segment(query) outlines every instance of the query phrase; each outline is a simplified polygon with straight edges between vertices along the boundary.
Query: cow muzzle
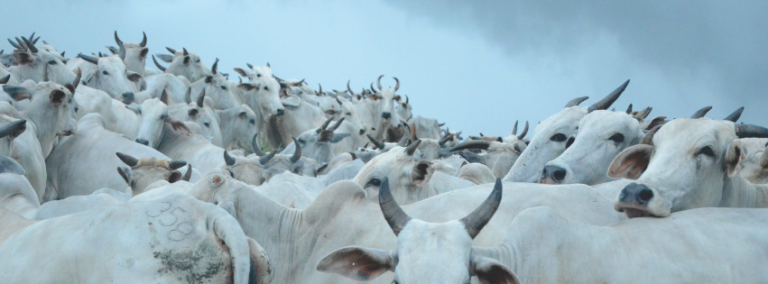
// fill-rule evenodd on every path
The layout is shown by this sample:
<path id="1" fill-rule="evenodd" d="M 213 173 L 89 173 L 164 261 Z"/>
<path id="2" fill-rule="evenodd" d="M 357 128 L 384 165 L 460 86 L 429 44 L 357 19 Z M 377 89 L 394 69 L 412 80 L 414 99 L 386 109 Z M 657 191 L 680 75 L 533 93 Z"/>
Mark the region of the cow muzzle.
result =
<path id="1" fill-rule="evenodd" d="M 383 112 L 382 114 L 382 118 L 386 119 L 390 119 L 391 117 L 391 113 L 389 112 Z"/>
<path id="2" fill-rule="evenodd" d="M 546 184 L 561 184 L 567 175 L 567 171 L 563 168 L 558 166 L 548 165 L 543 168 L 542 174 L 539 180 L 539 183 Z"/>
<path id="3" fill-rule="evenodd" d="M 278 109 L 276 114 L 277 116 L 281 116 L 285 114 L 285 110 L 281 108 L 282 109 Z"/>
<path id="4" fill-rule="evenodd" d="M 651 216 L 651 215 L 648 211 L 648 204 L 654 197 L 653 191 L 644 184 L 632 183 L 628 185 L 620 192 L 618 200 L 614 206 L 615 210 L 626 213 L 625 214 L 630 218 Z"/>

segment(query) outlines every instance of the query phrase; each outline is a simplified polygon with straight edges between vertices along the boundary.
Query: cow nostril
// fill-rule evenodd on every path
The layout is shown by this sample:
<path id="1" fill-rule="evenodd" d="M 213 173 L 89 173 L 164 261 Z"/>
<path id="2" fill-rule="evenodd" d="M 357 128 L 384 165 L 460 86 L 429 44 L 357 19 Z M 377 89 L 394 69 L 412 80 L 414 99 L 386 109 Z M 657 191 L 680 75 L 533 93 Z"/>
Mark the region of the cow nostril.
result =
<path id="1" fill-rule="evenodd" d="M 278 109 L 277 111 L 277 115 L 280 116 L 284 115 L 285 111 L 284 109 Z"/>
<path id="2" fill-rule="evenodd" d="M 640 191 L 639 196 L 640 200 L 647 202 L 651 199 L 652 199 L 654 195 L 652 191 L 648 189 L 644 189 Z"/>
<path id="3" fill-rule="evenodd" d="M 386 119 L 390 118 L 391 117 L 391 113 L 387 112 L 383 112 L 385 113 L 382 113 L 382 117 Z"/>
<path id="4" fill-rule="evenodd" d="M 562 181 L 564 179 L 566 175 L 566 171 L 562 169 L 557 169 L 553 174 L 554 179 L 558 181 Z"/>

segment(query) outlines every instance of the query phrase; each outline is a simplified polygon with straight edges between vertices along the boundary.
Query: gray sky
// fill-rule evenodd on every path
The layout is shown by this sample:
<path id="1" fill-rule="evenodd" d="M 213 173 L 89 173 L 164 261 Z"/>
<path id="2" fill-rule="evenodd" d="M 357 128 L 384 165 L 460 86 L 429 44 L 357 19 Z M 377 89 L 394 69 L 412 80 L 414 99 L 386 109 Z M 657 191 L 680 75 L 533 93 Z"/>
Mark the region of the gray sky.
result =
<path id="1" fill-rule="evenodd" d="M 344 89 L 348 78 L 356 91 L 374 81 L 378 75 L 385 74 L 384 85 L 394 85 L 389 76 L 396 76 L 402 81 L 401 94 L 408 94 L 416 114 L 446 122 L 450 128 L 473 134 L 508 135 L 515 120 L 530 121 L 533 125 L 561 109 L 569 99 L 579 96 L 590 96 L 589 105 L 628 79 L 633 81 L 615 106 L 623 111 L 630 102 L 637 108 L 653 106 L 653 116 L 683 117 L 706 105 L 714 106 L 708 117 L 721 118 L 741 106 L 747 106 L 741 121 L 768 125 L 762 110 L 768 107 L 766 96 L 768 67 L 768 2 L 764 1 L 565 1 L 451 1 L 447 2 L 425 1 L 297 1 L 265 2 L 213 0 L 179 1 L 168 0 L 94 1 L 0 1 L 3 7 L 14 7 L 2 15 L 6 24 L 0 25 L 1 37 L 28 35 L 33 31 L 69 56 L 106 50 L 103 46 L 115 44 L 111 34 L 117 29 L 124 42 L 139 42 L 143 31 L 147 32 L 150 54 L 165 53 L 165 46 L 187 49 L 198 54 L 209 66 L 218 56 L 221 70 L 232 74 L 231 79 L 238 80 L 231 68 L 270 63 L 276 75 L 285 78 L 305 78 L 315 89 L 318 82 L 326 89 Z M 13 48 L 6 43 L 1 45 L 7 52 Z"/>

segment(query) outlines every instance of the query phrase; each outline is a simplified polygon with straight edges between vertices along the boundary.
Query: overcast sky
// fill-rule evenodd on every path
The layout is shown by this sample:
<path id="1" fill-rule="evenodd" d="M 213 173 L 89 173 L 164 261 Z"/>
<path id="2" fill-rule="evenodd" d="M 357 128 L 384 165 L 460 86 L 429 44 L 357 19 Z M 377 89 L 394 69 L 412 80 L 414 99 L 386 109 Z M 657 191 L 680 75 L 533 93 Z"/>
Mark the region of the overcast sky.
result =
<path id="1" fill-rule="evenodd" d="M 768 57 L 768 1 L 515 1 L 304 1 L 259 2 L 230 0 L 182 1 L 167 0 L 93 1 L 2 1 L 4 11 L 1 37 L 27 36 L 33 31 L 69 56 L 82 52 L 106 52 L 105 45 L 114 45 L 112 33 L 117 29 L 124 42 L 139 42 L 143 31 L 147 32 L 150 54 L 166 53 L 164 46 L 196 52 L 210 67 L 216 57 L 220 59 L 220 70 L 231 73 L 231 79 L 238 80 L 231 68 L 270 63 L 275 74 L 283 78 L 303 78 L 314 87 L 322 82 L 324 89 L 344 89 L 348 79 L 356 92 L 384 73 L 383 85 L 395 85 L 390 76 L 397 76 L 402 83 L 400 93 L 409 95 L 416 114 L 446 122 L 451 129 L 474 134 L 480 131 L 487 135 L 508 135 L 515 120 L 529 120 L 533 125 L 561 109 L 569 99 L 579 96 L 591 96 L 585 105 L 593 103 L 628 79 L 632 82 L 615 106 L 623 111 L 630 102 L 637 108 L 653 106 L 652 116 L 683 117 L 706 105 L 714 106 L 708 117 L 721 118 L 741 106 L 747 106 L 741 121 L 766 125 Z M 7 52 L 13 48 L 6 43 L 1 45 Z"/>

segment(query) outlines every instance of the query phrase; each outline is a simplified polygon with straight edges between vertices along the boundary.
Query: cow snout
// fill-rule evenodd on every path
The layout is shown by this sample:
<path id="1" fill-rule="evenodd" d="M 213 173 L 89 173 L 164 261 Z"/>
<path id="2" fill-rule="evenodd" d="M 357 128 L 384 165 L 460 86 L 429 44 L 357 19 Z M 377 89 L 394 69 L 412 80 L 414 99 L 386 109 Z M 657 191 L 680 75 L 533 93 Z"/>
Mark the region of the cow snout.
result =
<path id="1" fill-rule="evenodd" d="M 134 141 L 140 144 L 142 144 L 146 146 L 148 146 L 149 143 L 147 139 L 138 138 Z"/>
<path id="2" fill-rule="evenodd" d="M 551 184 L 560 184 L 565 178 L 567 173 L 566 170 L 561 167 L 552 165 L 548 165 L 544 167 L 540 180 L 540 183 Z"/>
<path id="3" fill-rule="evenodd" d="M 281 108 L 282 109 L 278 109 L 277 111 L 277 115 L 280 116 L 284 115 L 285 114 L 285 110 Z"/>
<path id="4" fill-rule="evenodd" d="M 625 204 L 629 205 L 645 207 L 648 203 L 654 196 L 653 192 L 645 185 L 636 183 L 632 183 L 628 185 L 620 192 L 619 201 Z"/>
<path id="5" fill-rule="evenodd" d="M 126 92 L 121 95 L 122 99 L 122 102 L 125 104 L 130 104 L 134 102 L 135 102 L 135 96 L 133 92 Z"/>
<path id="6" fill-rule="evenodd" d="M 389 112 L 383 112 L 382 114 L 382 118 L 387 119 L 391 118 L 391 113 Z"/>

